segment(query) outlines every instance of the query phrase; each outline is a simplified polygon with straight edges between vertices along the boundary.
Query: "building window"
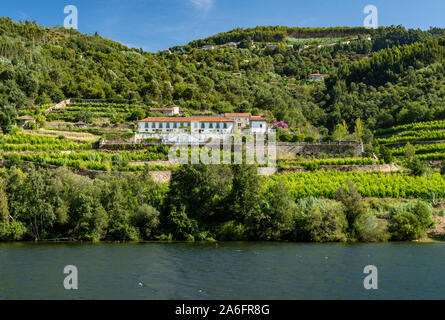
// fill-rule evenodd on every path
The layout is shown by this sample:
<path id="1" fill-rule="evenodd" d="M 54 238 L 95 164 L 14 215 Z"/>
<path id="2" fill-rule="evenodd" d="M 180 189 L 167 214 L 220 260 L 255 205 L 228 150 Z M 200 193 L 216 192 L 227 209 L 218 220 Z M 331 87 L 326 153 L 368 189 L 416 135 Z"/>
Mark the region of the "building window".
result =
<path id="1" fill-rule="evenodd" d="M 224 123 L 224 129 L 227 129 L 227 123 Z"/>
<path id="2" fill-rule="evenodd" d="M 213 123 L 209 123 L 209 129 L 213 129 Z"/>
<path id="3" fill-rule="evenodd" d="M 263 124 L 260 124 L 260 128 L 263 128 Z"/>
<path id="4" fill-rule="evenodd" d="M 145 126 L 145 128 L 148 128 L 148 123 L 146 121 Z"/>
<path id="5" fill-rule="evenodd" d="M 177 127 L 177 123 L 173 123 L 173 128 L 176 129 Z"/>
<path id="6" fill-rule="evenodd" d="M 205 123 L 201 123 L 201 129 L 204 129 L 205 127 Z"/>
<path id="7" fill-rule="evenodd" d="M 166 128 L 169 129 L 170 127 L 170 123 L 167 122 L 166 124 Z"/>
<path id="8" fill-rule="evenodd" d="M 216 123 L 216 129 L 220 129 L 220 123 Z"/>

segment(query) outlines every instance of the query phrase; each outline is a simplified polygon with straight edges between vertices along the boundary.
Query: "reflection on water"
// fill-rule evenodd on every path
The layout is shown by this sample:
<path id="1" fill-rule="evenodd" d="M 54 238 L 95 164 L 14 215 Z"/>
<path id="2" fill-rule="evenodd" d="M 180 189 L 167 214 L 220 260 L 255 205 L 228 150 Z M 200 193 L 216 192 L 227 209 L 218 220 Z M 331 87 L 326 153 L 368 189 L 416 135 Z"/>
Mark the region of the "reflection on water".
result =
<path id="1" fill-rule="evenodd" d="M 0 244 L 0 299 L 445 299 L 445 243 L 328 244 L 224 242 L 217 245 L 209 243 L 169 243 L 113 244 Z M 65 290 L 63 286 L 63 270 L 66 265 L 76 265 L 79 272 L 79 290 Z M 379 290 L 365 290 L 363 286 L 363 268 L 367 265 L 374 265 L 378 267 Z"/>

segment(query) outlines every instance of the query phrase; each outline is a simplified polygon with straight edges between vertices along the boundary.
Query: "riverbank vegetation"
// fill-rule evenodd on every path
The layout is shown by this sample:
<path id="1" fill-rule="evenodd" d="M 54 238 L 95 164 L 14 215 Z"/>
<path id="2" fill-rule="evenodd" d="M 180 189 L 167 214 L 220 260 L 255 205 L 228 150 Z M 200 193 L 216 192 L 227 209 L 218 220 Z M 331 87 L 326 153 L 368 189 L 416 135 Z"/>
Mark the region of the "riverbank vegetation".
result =
<path id="1" fill-rule="evenodd" d="M 333 185 L 332 190 L 328 195 L 300 192 L 301 186 L 285 182 L 295 180 L 294 173 L 289 177 L 258 178 L 255 166 L 184 165 L 174 170 L 170 184 L 156 184 L 150 179 L 148 170 L 130 174 L 102 174 L 93 179 L 78 175 L 63 167 L 54 170 L 41 168 L 19 162 L 15 162 L 0 170 L 0 240 L 45 240 L 64 239 L 89 241 L 110 240 L 185 240 L 189 241 L 208 240 L 266 240 L 327 242 L 338 241 L 366 241 L 413 240 L 426 236 L 427 230 L 433 226 L 432 213 L 439 213 L 440 195 L 425 196 L 424 200 L 393 199 L 391 193 L 370 194 L 374 198 L 364 198 L 361 193 L 366 190 L 360 182 L 363 177 L 340 175 L 343 181 Z M 443 187 L 445 180 L 437 175 L 431 182 L 431 187 L 438 184 Z M 376 185 L 385 189 L 384 183 L 394 178 L 398 180 L 397 175 L 389 175 Z M 312 183 L 316 184 L 320 176 L 313 175 Z M 422 180 L 420 191 L 426 182 Z M 334 174 L 328 173 L 330 181 Z"/>

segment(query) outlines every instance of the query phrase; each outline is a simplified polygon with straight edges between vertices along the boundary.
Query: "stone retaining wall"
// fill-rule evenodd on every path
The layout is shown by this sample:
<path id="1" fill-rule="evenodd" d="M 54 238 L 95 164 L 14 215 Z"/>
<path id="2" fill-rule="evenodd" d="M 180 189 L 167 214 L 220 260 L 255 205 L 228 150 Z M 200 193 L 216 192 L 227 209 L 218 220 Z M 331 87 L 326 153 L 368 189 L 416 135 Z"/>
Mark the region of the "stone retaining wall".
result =
<path id="1" fill-rule="evenodd" d="M 315 155 L 324 154 L 331 155 L 352 153 L 356 156 L 362 155 L 363 151 L 363 143 L 316 143 L 312 144 L 308 143 L 289 143 L 277 142 L 276 154 L 277 158 L 282 157 L 299 155 L 303 156 L 306 155 Z"/>
<path id="2" fill-rule="evenodd" d="M 150 172 L 149 173 L 150 177 L 154 180 L 155 183 L 166 183 L 170 182 L 172 173 L 171 171 L 152 171 Z"/>
<path id="3" fill-rule="evenodd" d="M 44 114 L 48 114 L 57 109 L 67 108 L 66 107 L 67 105 L 71 103 L 71 99 L 67 99 L 67 100 L 62 101 L 57 104 L 52 106 L 46 110 L 45 109 Z"/>

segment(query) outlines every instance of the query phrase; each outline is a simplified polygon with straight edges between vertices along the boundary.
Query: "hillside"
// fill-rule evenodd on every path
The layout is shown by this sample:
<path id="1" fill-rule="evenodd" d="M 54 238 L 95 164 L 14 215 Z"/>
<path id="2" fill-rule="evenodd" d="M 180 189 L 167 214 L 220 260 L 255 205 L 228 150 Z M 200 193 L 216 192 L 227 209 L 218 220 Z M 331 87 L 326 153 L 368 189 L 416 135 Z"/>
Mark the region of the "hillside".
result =
<path id="1" fill-rule="evenodd" d="M 327 242 L 334 241 L 374 241 L 423 239 L 430 230 L 438 237 L 443 237 L 445 182 L 444 150 L 445 136 L 444 30 L 435 28 L 425 31 L 392 27 L 369 30 L 362 28 L 308 28 L 262 27 L 234 30 L 157 53 L 128 48 L 98 35 L 85 35 L 73 30 L 40 27 L 35 22 L 15 23 L 6 18 L 0 18 L 0 156 L 0 240 L 23 240 L 62 239 L 96 241 L 107 240 L 271 240 Z M 146 117 L 156 117 L 156 107 L 173 104 L 180 107 L 184 115 L 217 114 L 223 112 L 246 112 L 267 117 L 270 126 L 274 123 L 278 131 L 277 140 L 292 150 L 278 155 L 276 166 L 270 176 L 259 176 L 259 167 L 246 165 L 181 165 L 169 161 L 169 147 L 153 137 L 137 139 L 136 122 Z M 190 129 L 180 124 L 180 130 Z M 439 223 L 434 229 L 433 219 Z"/>
<path id="2" fill-rule="evenodd" d="M 55 103 L 69 97 L 107 99 L 118 102 L 127 101 L 140 101 L 149 105 L 165 105 L 174 103 L 191 112 L 249 112 L 266 115 L 271 119 L 282 120 L 303 132 L 317 130 L 322 137 L 344 120 L 351 126 L 359 116 L 367 129 L 373 130 L 416 121 L 427 121 L 444 118 L 443 63 L 443 40 L 436 39 L 444 34 L 442 29 L 433 28 L 427 31 L 406 30 L 402 27 L 390 27 L 371 30 L 360 28 L 308 28 L 260 27 L 249 29 L 237 29 L 205 39 L 192 42 L 189 46 L 171 48 L 172 52 L 150 53 L 128 48 L 98 35 L 85 35 L 73 30 L 40 27 L 35 22 L 15 23 L 8 18 L 0 18 L 0 121 L 3 129 L 7 131 L 18 113 L 25 107 Z M 311 73 L 326 74 L 325 82 L 308 80 Z M 202 50 L 200 46 L 212 43 L 217 45 L 214 50 Z M 240 42 L 234 46 L 222 45 L 231 41 Z M 231 73 L 242 73 L 240 78 Z"/>

